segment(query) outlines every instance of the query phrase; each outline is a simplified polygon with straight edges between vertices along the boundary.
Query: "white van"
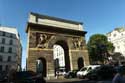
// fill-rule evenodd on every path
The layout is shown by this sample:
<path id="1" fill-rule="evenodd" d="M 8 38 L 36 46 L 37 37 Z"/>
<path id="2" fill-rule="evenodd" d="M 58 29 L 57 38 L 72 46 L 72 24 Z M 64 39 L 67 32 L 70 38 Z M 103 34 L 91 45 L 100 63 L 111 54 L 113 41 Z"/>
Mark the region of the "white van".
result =
<path id="1" fill-rule="evenodd" d="M 90 65 L 88 66 L 83 67 L 80 69 L 81 70 L 77 72 L 77 77 L 80 78 L 84 78 L 84 76 L 86 76 L 89 72 L 90 71 L 98 67 L 100 67 L 100 65 Z"/>

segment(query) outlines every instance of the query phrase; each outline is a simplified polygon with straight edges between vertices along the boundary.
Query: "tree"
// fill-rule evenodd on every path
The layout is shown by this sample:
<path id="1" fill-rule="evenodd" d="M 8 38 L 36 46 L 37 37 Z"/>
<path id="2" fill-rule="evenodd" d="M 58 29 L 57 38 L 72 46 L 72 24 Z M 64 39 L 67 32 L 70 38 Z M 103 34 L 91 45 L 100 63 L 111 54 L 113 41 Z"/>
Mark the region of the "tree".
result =
<path id="1" fill-rule="evenodd" d="M 114 49 L 114 47 L 112 43 L 110 42 L 108 42 L 107 37 L 105 35 L 101 34 L 95 34 L 91 36 L 87 44 L 88 48 L 89 55 L 90 59 L 90 62 L 99 62 L 97 61 L 104 63 L 104 62 L 108 57 L 108 51 L 113 51 Z"/>
<path id="2" fill-rule="evenodd" d="M 107 44 L 107 50 L 109 53 L 113 53 L 113 52 L 115 48 L 113 45 L 113 43 L 109 42 Z"/>

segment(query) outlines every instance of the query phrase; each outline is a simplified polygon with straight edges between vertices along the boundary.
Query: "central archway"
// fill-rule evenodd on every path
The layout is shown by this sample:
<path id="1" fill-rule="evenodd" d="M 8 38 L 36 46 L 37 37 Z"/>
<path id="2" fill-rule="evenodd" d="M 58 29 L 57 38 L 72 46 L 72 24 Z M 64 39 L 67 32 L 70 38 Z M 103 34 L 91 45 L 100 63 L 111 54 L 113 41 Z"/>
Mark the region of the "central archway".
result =
<path id="1" fill-rule="evenodd" d="M 70 71 L 70 63 L 69 54 L 69 50 L 68 46 L 66 42 L 62 40 L 59 40 L 61 41 L 57 41 L 54 45 L 53 47 L 54 61 L 55 73 L 55 75 L 57 71 L 66 71 L 64 72 Z"/>

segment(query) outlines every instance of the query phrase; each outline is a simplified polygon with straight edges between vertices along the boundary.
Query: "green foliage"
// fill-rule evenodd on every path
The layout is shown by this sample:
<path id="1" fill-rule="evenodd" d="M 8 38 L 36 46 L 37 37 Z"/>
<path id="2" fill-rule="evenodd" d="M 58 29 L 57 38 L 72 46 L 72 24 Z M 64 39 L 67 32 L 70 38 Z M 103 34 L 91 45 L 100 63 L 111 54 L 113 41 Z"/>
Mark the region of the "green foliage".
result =
<path id="1" fill-rule="evenodd" d="M 115 48 L 113 45 L 113 43 L 109 42 L 107 44 L 107 48 L 108 52 L 113 52 Z"/>
<path id="2" fill-rule="evenodd" d="M 95 34 L 91 36 L 87 44 L 88 48 L 88 50 L 91 62 L 95 61 L 93 62 L 97 61 L 104 62 L 104 61 L 106 58 L 108 54 L 108 51 L 113 51 L 114 48 L 112 43 L 110 42 L 108 42 L 107 37 L 105 35 L 101 34 Z"/>

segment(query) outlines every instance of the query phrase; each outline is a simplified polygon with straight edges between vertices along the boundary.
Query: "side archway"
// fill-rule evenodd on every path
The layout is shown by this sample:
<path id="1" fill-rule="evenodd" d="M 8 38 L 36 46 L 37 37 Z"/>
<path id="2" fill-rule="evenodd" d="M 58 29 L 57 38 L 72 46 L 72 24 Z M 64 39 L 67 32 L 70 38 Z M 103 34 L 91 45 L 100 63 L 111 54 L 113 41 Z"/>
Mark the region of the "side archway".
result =
<path id="1" fill-rule="evenodd" d="M 81 57 L 79 57 L 77 61 L 78 65 L 78 67 L 79 71 L 83 66 L 84 68 L 84 59 Z"/>
<path id="2" fill-rule="evenodd" d="M 36 64 L 36 72 L 38 73 L 42 73 L 43 77 L 44 77 L 48 76 L 45 74 L 47 74 L 46 67 L 46 62 L 45 58 L 41 57 L 37 59 Z"/>

